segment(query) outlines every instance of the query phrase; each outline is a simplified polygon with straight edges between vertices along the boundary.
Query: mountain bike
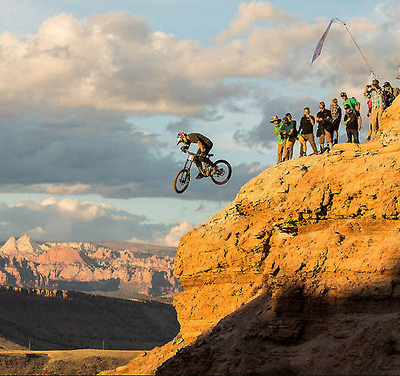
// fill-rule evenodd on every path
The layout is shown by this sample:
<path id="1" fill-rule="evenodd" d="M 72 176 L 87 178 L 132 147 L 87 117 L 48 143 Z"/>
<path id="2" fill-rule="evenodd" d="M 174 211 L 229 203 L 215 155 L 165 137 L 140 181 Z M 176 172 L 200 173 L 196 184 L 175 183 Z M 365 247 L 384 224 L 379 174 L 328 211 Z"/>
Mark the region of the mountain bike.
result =
<path id="1" fill-rule="evenodd" d="M 212 182 L 218 185 L 222 185 L 228 182 L 232 174 L 232 169 L 230 164 L 225 160 L 220 159 L 215 162 L 213 166 L 207 163 L 200 160 L 201 155 L 182 149 L 182 151 L 188 154 L 184 167 L 177 173 L 174 182 L 174 189 L 176 193 L 180 194 L 184 192 L 188 187 L 190 182 L 190 171 L 193 164 L 196 160 L 200 162 L 201 168 L 200 172 L 205 176 L 211 178 Z M 207 157 L 209 158 L 215 155 L 213 154 L 208 154 Z"/>

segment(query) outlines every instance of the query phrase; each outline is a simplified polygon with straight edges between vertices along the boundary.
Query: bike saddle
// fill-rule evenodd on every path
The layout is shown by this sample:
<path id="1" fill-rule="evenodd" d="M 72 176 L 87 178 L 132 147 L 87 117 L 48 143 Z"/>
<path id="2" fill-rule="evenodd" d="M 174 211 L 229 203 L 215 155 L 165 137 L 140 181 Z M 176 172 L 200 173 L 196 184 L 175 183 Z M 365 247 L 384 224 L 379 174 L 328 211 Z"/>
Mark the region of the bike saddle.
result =
<path id="1" fill-rule="evenodd" d="M 215 156 L 213 155 L 215 154 L 209 154 L 206 156 L 211 157 Z"/>

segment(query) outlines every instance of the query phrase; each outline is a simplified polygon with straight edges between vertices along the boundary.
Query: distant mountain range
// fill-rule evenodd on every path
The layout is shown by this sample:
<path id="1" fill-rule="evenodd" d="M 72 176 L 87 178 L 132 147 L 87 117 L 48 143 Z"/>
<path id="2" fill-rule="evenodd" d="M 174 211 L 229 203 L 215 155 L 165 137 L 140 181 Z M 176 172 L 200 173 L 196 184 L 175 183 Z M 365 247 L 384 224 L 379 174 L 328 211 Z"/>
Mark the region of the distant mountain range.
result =
<path id="1" fill-rule="evenodd" d="M 130 298 L 139 297 L 164 297 L 176 294 L 180 288 L 179 282 L 173 277 L 173 265 L 175 249 L 171 248 L 138 244 L 126 242 L 106 242 L 102 243 L 82 242 L 38 242 L 31 239 L 29 235 L 25 234 L 18 239 L 12 236 L 7 241 L 0 249 L 0 284 L 22 287 L 65 289 L 99 293 L 110 296 Z"/>

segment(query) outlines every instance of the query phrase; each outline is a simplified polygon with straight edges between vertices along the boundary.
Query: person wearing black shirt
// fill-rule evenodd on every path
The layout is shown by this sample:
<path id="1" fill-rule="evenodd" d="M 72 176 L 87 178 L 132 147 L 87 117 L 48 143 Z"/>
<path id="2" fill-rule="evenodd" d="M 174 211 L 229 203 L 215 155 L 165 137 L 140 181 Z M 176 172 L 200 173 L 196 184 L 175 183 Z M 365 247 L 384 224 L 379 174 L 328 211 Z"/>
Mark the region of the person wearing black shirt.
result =
<path id="1" fill-rule="evenodd" d="M 359 131 L 361 128 L 361 118 L 360 114 L 357 110 L 353 110 L 350 106 L 346 104 L 344 107 L 345 111 L 344 122 L 345 126 L 346 124 L 347 142 L 349 143 L 353 142 L 357 144 L 359 144 Z"/>
<path id="2" fill-rule="evenodd" d="M 216 169 L 214 164 L 207 156 L 213 146 L 213 144 L 211 140 L 205 136 L 199 133 L 193 133 L 187 134 L 183 132 L 179 132 L 177 138 L 177 145 L 182 142 L 185 144 L 181 147 L 186 150 L 189 148 L 191 143 L 197 143 L 199 147 L 197 154 L 202 155 L 194 160 L 194 161 L 199 170 L 199 174 L 196 177 L 196 179 L 201 179 L 206 176 L 202 172 L 202 162 L 212 166 L 211 175 Z"/>
<path id="3" fill-rule="evenodd" d="M 304 109 L 304 114 L 300 121 L 300 124 L 299 131 L 303 137 L 305 141 L 304 146 L 304 148 L 302 143 L 300 149 L 300 156 L 302 156 L 306 155 L 306 140 L 310 143 L 312 148 L 314 152 L 314 154 L 318 154 L 317 149 L 314 138 L 313 129 L 315 122 L 315 118 L 311 115 L 310 114 L 310 110 L 307 106 Z"/>
<path id="4" fill-rule="evenodd" d="M 332 136 L 333 130 L 331 120 L 331 111 L 326 109 L 324 102 L 320 102 L 319 106 L 320 110 L 317 114 L 317 118 L 316 119 L 318 123 L 317 136 L 319 138 L 319 142 L 321 147 L 320 153 L 322 154 L 325 150 L 324 146 L 325 140 L 329 146 L 330 151 L 333 147 L 332 142 Z"/>

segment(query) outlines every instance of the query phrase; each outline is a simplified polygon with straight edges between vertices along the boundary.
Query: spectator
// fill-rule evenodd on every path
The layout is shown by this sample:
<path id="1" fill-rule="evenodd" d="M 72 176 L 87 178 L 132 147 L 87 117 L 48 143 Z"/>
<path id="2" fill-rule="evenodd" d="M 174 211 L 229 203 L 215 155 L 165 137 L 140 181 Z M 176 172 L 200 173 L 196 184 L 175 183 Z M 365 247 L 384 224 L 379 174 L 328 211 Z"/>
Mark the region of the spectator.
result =
<path id="1" fill-rule="evenodd" d="M 289 158 L 290 160 L 293 156 L 293 151 L 294 145 L 296 140 L 300 142 L 301 146 L 301 148 L 306 148 L 305 140 L 304 139 L 300 133 L 298 133 L 296 125 L 296 120 L 292 120 L 292 116 L 290 113 L 286 113 L 285 117 L 288 119 L 288 122 L 290 126 L 294 129 L 294 132 L 292 132 L 292 137 L 288 137 L 287 144 L 288 142 L 290 147 L 289 154 Z"/>
<path id="2" fill-rule="evenodd" d="M 372 103 L 372 107 L 370 117 L 370 121 L 372 129 L 372 137 L 376 136 L 380 127 L 381 119 L 383 111 L 384 106 L 383 99 L 383 93 L 379 85 L 379 81 L 377 79 L 373 79 L 371 85 L 366 85 L 365 88 L 364 94 L 366 97 L 371 99 Z"/>
<path id="3" fill-rule="evenodd" d="M 284 160 L 286 161 L 292 158 L 291 150 L 292 151 L 293 150 L 293 146 L 296 139 L 296 133 L 297 133 L 294 127 L 292 122 L 289 122 L 289 120 L 286 116 L 282 118 L 282 131 L 281 129 L 282 134 L 286 141 L 285 142 L 285 147 Z"/>
<path id="4" fill-rule="evenodd" d="M 282 156 L 284 151 L 285 145 L 286 140 L 283 137 L 282 132 L 282 128 L 283 124 L 281 122 L 281 118 L 280 120 L 276 114 L 271 121 L 274 125 L 274 126 L 273 130 L 277 138 L 278 144 L 277 164 L 281 163 L 282 161 Z"/>
<path id="5" fill-rule="evenodd" d="M 333 146 L 334 145 L 338 143 L 338 132 L 342 116 L 342 111 L 339 105 L 338 106 L 338 102 L 337 98 L 333 98 L 331 103 L 330 108 L 332 119 L 333 142 Z"/>
<path id="6" fill-rule="evenodd" d="M 332 143 L 332 131 L 331 116 L 331 112 L 325 108 L 325 102 L 320 102 L 319 106 L 320 110 L 316 116 L 316 120 L 318 123 L 317 136 L 319 139 L 320 147 L 321 147 L 320 151 L 321 155 L 325 150 L 324 144 L 326 138 L 326 142 L 329 146 L 329 150 L 331 150 L 333 146 Z"/>
<path id="7" fill-rule="evenodd" d="M 347 142 L 349 143 L 353 142 L 357 144 L 359 144 L 359 132 L 358 132 L 361 128 L 361 118 L 360 114 L 357 110 L 353 110 L 350 106 L 351 105 L 346 104 L 344 107 L 345 111 L 344 122 L 345 126 L 346 124 Z"/>
<path id="8" fill-rule="evenodd" d="M 397 87 L 395 88 L 392 87 L 389 82 L 385 82 L 383 85 L 383 95 L 384 109 L 385 109 L 392 105 L 393 102 L 399 93 L 399 89 Z"/>
<path id="9" fill-rule="evenodd" d="M 315 118 L 311 115 L 310 114 L 310 110 L 307 106 L 304 109 L 304 114 L 300 121 L 300 124 L 299 131 L 304 139 L 305 140 L 304 144 L 305 145 L 301 144 L 300 151 L 300 157 L 305 156 L 307 151 L 306 142 L 307 141 L 310 143 L 312 148 L 314 152 L 314 154 L 318 154 L 318 153 L 314 138 L 313 129 L 315 122 Z"/>
<path id="10" fill-rule="evenodd" d="M 360 103 L 354 97 L 350 98 L 349 99 L 347 95 L 345 92 L 341 92 L 341 94 L 340 95 L 343 101 L 343 106 L 346 104 L 350 105 L 350 107 L 354 110 L 360 111 Z"/>
<path id="11" fill-rule="evenodd" d="M 370 141 L 372 136 L 372 128 L 370 118 L 369 120 L 368 135 L 366 141 Z M 368 117 L 370 117 L 372 109 L 372 103 L 371 99 L 368 99 L 367 104 L 368 109 L 367 116 Z"/>

